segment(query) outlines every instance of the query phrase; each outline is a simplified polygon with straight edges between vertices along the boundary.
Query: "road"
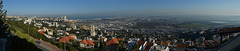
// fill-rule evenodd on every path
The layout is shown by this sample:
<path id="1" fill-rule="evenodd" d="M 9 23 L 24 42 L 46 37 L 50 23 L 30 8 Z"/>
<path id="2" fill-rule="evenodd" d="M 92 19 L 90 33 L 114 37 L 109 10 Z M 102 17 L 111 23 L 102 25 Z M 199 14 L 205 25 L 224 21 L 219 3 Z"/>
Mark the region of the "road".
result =
<path id="1" fill-rule="evenodd" d="M 51 43 L 40 40 L 36 39 L 32 37 L 30 38 L 32 38 L 36 41 L 40 41 L 42 43 L 40 44 L 36 43 L 35 45 L 39 48 L 45 51 L 63 51 L 63 49 L 58 48 L 58 47 L 51 44 Z"/>

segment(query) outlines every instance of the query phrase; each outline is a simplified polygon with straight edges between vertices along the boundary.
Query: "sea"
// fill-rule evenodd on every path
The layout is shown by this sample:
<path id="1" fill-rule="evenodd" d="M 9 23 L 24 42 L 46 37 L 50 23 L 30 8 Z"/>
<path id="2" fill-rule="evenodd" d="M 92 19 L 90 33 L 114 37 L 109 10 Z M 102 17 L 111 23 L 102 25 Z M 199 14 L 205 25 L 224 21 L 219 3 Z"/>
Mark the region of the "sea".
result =
<path id="1" fill-rule="evenodd" d="M 101 18 L 99 19 L 109 18 L 118 17 L 116 16 L 84 16 L 82 17 L 67 17 L 67 19 L 73 19 L 74 20 L 78 19 L 87 20 L 97 19 Z"/>

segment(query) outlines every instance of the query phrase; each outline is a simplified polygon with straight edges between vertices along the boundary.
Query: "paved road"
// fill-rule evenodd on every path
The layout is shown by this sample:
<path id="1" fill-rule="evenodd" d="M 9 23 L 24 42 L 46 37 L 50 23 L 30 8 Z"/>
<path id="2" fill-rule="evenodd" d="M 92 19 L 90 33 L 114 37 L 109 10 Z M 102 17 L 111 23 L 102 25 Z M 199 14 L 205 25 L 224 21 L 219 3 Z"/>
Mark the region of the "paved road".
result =
<path id="1" fill-rule="evenodd" d="M 37 48 L 38 48 L 44 51 L 51 51 L 44 48 L 44 47 L 39 44 L 36 44 Z"/>
<path id="2" fill-rule="evenodd" d="M 57 51 L 57 49 L 52 48 L 48 46 L 45 44 L 36 44 L 37 47 L 45 51 Z"/>
<path id="3" fill-rule="evenodd" d="M 36 46 L 41 49 L 45 51 L 64 51 L 62 49 L 58 48 L 58 47 L 51 44 L 51 43 L 40 40 L 36 39 L 33 40 L 38 41 L 42 42 L 41 43 L 41 44 L 36 43 Z"/>

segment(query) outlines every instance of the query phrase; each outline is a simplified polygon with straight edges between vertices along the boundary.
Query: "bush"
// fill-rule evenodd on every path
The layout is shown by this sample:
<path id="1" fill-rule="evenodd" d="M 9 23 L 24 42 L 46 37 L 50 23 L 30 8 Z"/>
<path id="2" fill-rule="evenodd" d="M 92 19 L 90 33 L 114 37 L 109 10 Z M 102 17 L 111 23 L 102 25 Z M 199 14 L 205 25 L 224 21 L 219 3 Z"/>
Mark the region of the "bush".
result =
<path id="1" fill-rule="evenodd" d="M 16 36 L 12 36 L 14 37 L 10 37 L 12 38 L 11 43 L 11 45 L 8 50 L 7 48 L 6 50 L 13 51 L 42 51 L 42 50 L 38 48 L 33 44 L 29 42 L 25 39 L 22 39 Z"/>
<path id="2" fill-rule="evenodd" d="M 8 21 L 8 22 L 12 27 L 17 29 L 21 32 L 24 33 L 28 33 L 28 25 L 29 27 L 29 35 L 35 38 L 40 39 L 41 39 L 48 42 L 52 42 L 53 41 L 49 39 L 42 34 L 38 33 L 37 29 L 32 25 L 34 24 L 26 25 L 28 24 L 23 24 L 23 21 Z M 21 37 L 19 38 L 22 38 L 22 35 L 20 35 Z M 17 31 L 17 33 L 18 33 L 18 32 Z"/>
<path id="3" fill-rule="evenodd" d="M 78 49 L 74 47 L 67 45 L 67 49 L 71 51 L 78 51 Z"/>
<path id="4" fill-rule="evenodd" d="M 57 43 L 53 41 L 52 43 L 51 41 L 51 44 L 57 46 Z"/>
<path id="5" fill-rule="evenodd" d="M 227 42 L 229 39 L 230 38 L 225 38 L 227 39 L 223 40 L 223 43 Z"/>
<path id="6" fill-rule="evenodd" d="M 64 43 L 57 43 L 57 47 L 61 48 L 62 50 L 64 45 L 62 44 Z"/>

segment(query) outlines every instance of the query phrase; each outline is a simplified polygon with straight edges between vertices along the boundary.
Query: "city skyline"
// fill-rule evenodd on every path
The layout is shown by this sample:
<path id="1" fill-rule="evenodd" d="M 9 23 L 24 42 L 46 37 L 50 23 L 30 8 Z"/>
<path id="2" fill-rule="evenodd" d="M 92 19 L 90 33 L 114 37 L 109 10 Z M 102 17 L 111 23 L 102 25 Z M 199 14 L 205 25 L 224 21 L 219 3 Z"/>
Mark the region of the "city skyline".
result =
<path id="1" fill-rule="evenodd" d="M 238 5 L 240 5 L 237 0 L 228 1 L 224 0 L 152 0 L 148 1 L 144 0 L 33 0 L 4 0 L 4 2 L 1 0 L 0 3 L 0 24 L 1 28 L 0 33 L 0 51 L 66 51 L 236 51 L 240 50 L 240 14 L 239 16 L 240 11 Z"/>
<path id="2" fill-rule="evenodd" d="M 64 15 L 72 17 L 87 16 L 153 16 L 172 15 L 231 15 L 229 16 L 235 15 L 239 16 L 240 12 L 240 7 L 236 6 L 240 5 L 239 0 L 233 0 L 229 1 L 225 0 L 183 0 L 179 1 L 175 0 L 130 0 L 132 1 L 126 0 L 113 0 L 115 1 L 107 0 L 59 0 L 11 0 L 3 0 L 5 9 L 8 10 L 8 15 L 15 15 L 34 16 L 62 16 Z"/>

